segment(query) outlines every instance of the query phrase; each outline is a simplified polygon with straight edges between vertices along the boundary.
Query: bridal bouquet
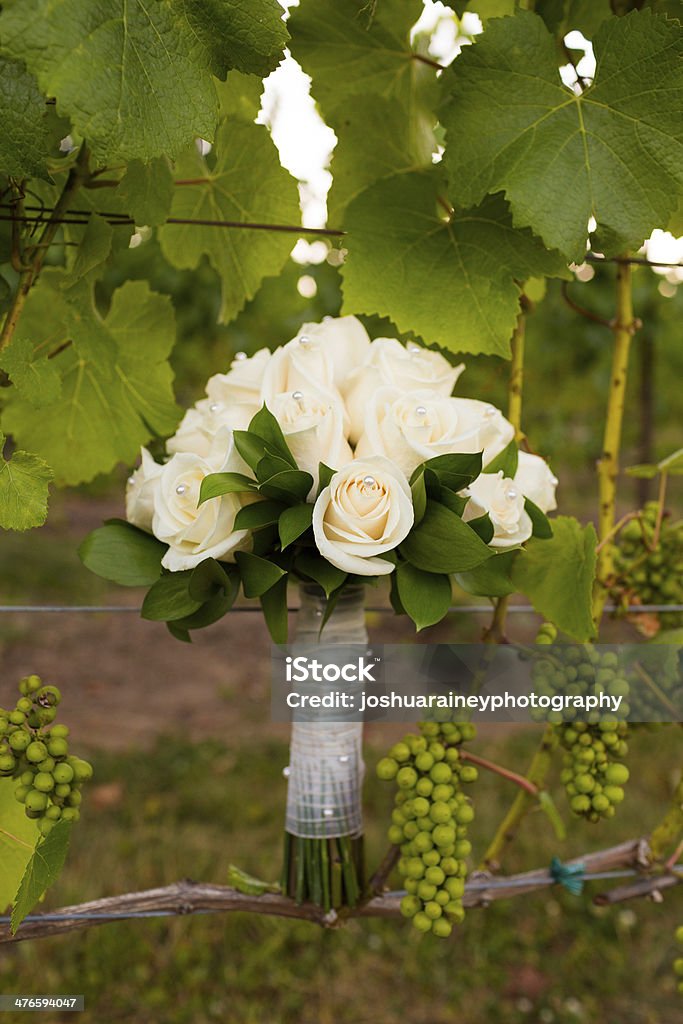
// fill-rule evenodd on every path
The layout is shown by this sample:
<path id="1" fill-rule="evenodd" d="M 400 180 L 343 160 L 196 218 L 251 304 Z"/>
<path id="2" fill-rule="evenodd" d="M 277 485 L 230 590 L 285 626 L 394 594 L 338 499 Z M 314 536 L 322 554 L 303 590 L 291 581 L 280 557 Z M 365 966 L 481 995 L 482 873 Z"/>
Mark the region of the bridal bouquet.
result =
<path id="1" fill-rule="evenodd" d="M 236 355 L 228 372 L 209 379 L 205 396 L 186 412 L 160 463 L 144 448 L 141 463 L 129 479 L 126 494 L 126 521 L 112 521 L 90 535 L 82 545 L 82 558 L 92 570 L 119 583 L 149 586 L 142 616 L 166 622 L 174 636 L 189 640 L 189 631 L 216 621 L 230 609 L 241 587 L 246 598 L 259 598 L 274 641 L 286 641 L 287 580 L 318 584 L 325 591 L 329 610 L 348 583 L 373 582 L 388 576 L 394 610 L 408 614 L 420 629 L 442 619 L 450 606 L 452 576 L 469 592 L 493 596 L 509 592 L 513 554 L 532 536 L 552 536 L 546 513 L 554 509 L 556 480 L 542 458 L 517 449 L 513 426 L 492 404 L 453 395 L 464 365 L 452 366 L 441 353 L 390 338 L 371 339 L 358 319 L 348 316 L 302 326 L 299 335 L 276 349 Z"/>

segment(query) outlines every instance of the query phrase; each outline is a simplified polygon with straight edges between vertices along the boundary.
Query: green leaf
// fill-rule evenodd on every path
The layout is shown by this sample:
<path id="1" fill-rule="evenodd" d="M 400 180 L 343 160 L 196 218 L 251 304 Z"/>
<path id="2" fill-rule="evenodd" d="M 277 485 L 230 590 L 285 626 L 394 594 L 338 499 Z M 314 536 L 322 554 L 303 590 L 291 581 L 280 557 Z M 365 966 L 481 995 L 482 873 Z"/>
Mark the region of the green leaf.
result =
<path id="1" fill-rule="evenodd" d="M 325 464 L 321 462 L 319 464 L 319 483 L 318 494 L 326 487 L 328 486 L 336 471 L 332 469 Z"/>
<path id="2" fill-rule="evenodd" d="M 577 96 L 559 80 L 554 39 L 536 13 L 520 11 L 514 18 L 492 21 L 476 45 L 465 48 L 453 69 L 443 73 L 449 96 L 441 115 L 448 134 L 444 161 L 454 185 L 454 199 L 463 206 L 478 203 L 486 194 L 504 189 L 516 224 L 529 226 L 550 246 L 579 261 L 585 253 L 588 219 L 595 216 L 599 232 L 612 239 L 607 255 L 639 246 L 655 226 L 667 223 L 683 184 L 683 124 L 672 98 L 683 90 L 683 38 L 677 24 L 644 11 L 603 22 L 593 40 L 597 63 L 595 84 Z"/>
<path id="3" fill-rule="evenodd" d="M 217 221 L 269 223 L 291 225 L 301 223 L 296 183 L 280 165 L 277 152 L 266 127 L 234 120 L 220 124 L 213 153 L 215 163 L 208 163 L 194 145 L 177 160 L 174 171 L 177 179 L 201 179 L 205 183 L 176 187 L 171 210 L 171 217 Z M 247 230 L 224 230 L 208 227 L 203 229 L 193 225 L 168 225 L 160 229 L 159 236 L 163 253 L 173 266 L 183 269 L 196 268 L 205 254 L 221 278 L 222 295 L 220 315 L 221 323 L 229 322 L 256 293 L 265 277 L 279 273 L 288 261 L 294 239 L 289 234 Z"/>
<path id="4" fill-rule="evenodd" d="M 287 576 L 285 575 L 260 596 L 260 602 L 266 624 L 269 630 L 273 642 L 277 644 L 286 644 L 288 637 L 287 584 Z"/>
<path id="5" fill-rule="evenodd" d="M 34 77 L 26 69 L 22 62 L 0 57 L 0 120 L 2 131 L 0 138 L 0 165 L 4 174 L 19 179 L 36 176 L 45 179 L 49 179 L 45 158 L 48 148 L 48 139 L 45 98 L 41 95 Z"/>
<path id="6" fill-rule="evenodd" d="M 494 534 L 494 527 L 487 512 L 476 518 L 468 520 L 467 525 L 482 539 L 484 543 L 488 545 L 493 538 Z"/>
<path id="7" fill-rule="evenodd" d="M 164 574 L 152 585 L 143 602 L 141 613 L 142 618 L 152 621 L 158 621 L 179 620 L 191 615 L 199 609 L 203 601 L 190 595 L 189 586 L 193 570 L 186 570 L 178 572 Z"/>
<path id="8" fill-rule="evenodd" d="M 610 0 L 537 0 L 534 9 L 543 19 L 549 30 L 561 40 L 570 30 L 579 30 L 588 39 L 592 39 L 600 24 L 612 15 Z"/>
<path id="9" fill-rule="evenodd" d="M 683 447 L 679 449 L 663 459 L 658 464 L 659 472 L 680 475 L 683 471 Z"/>
<path id="10" fill-rule="evenodd" d="M 2 867 L 0 874 L 0 913 L 4 911 L 13 901 L 28 863 L 33 855 L 35 848 L 41 837 L 35 821 L 27 818 L 24 806 L 19 803 L 14 796 L 15 780 L 8 778 L 0 778 L 0 863 Z"/>
<path id="11" fill-rule="evenodd" d="M 395 572 L 398 595 L 402 607 L 415 624 L 417 631 L 440 621 L 447 613 L 450 607 L 452 594 L 449 576 L 424 571 L 406 562 L 398 562 Z"/>
<path id="12" fill-rule="evenodd" d="M 138 159 L 129 162 L 115 194 L 126 206 L 129 213 L 138 225 L 158 226 L 164 223 L 169 215 L 174 189 L 174 180 L 172 171 L 167 159 L 160 157 L 146 163 Z"/>
<path id="13" fill-rule="evenodd" d="M 539 539 L 550 539 L 553 535 L 553 531 L 551 523 L 547 516 L 542 511 L 531 499 L 525 497 L 525 510 L 531 519 L 533 531 L 533 536 Z"/>
<path id="14" fill-rule="evenodd" d="M 513 550 L 499 553 L 481 565 L 468 572 L 456 574 L 455 578 L 458 585 L 468 593 L 478 596 L 503 597 L 516 591 L 511 579 L 511 572 L 518 550 Z"/>
<path id="15" fill-rule="evenodd" d="M 16 334 L 9 345 L 0 354 L 0 364 L 7 373 L 19 393 L 36 408 L 51 404 L 60 398 L 62 387 L 60 375 L 53 361 L 45 357 L 44 353 L 37 351 L 33 343 L 26 337 Z"/>
<path id="16" fill-rule="evenodd" d="M 209 474 L 203 478 L 200 488 L 199 506 L 208 500 L 230 493 L 237 493 L 256 490 L 257 485 L 255 481 L 243 474 L 231 472 Z"/>
<path id="17" fill-rule="evenodd" d="M 38 456 L 22 450 L 15 450 L 10 460 L 6 460 L 2 454 L 6 439 L 0 430 L 0 528 L 22 531 L 40 526 L 44 523 L 47 516 L 48 496 L 48 486 L 53 477 L 52 469 Z"/>
<path id="18" fill-rule="evenodd" d="M 269 560 L 248 552 L 237 552 L 235 557 L 241 576 L 244 594 L 249 598 L 262 596 L 284 576 L 286 576 L 286 571 Z"/>
<path id="19" fill-rule="evenodd" d="M 192 571 L 189 579 L 188 590 L 190 597 L 203 602 L 209 601 L 220 595 L 229 594 L 233 588 L 231 576 L 226 568 L 219 561 L 209 557 L 197 565 Z M 233 576 L 238 576 L 233 568 Z"/>
<path id="20" fill-rule="evenodd" d="M 428 501 L 425 514 L 420 524 L 414 528 L 400 547 L 401 555 L 416 567 L 432 573 L 449 573 L 465 571 L 471 569 L 492 557 L 492 552 L 471 528 L 455 513 L 438 502 Z"/>
<path id="21" fill-rule="evenodd" d="M 514 282 L 536 275 L 564 276 L 567 270 L 558 254 L 551 253 L 527 230 L 514 229 L 505 201 L 500 195 L 486 198 L 478 208 L 456 213 L 447 221 L 438 200 L 445 197 L 440 170 L 397 175 L 373 185 L 350 204 L 346 217 L 348 257 L 342 269 L 344 302 L 342 312 L 387 315 L 402 330 L 411 330 L 447 348 L 458 351 L 510 356 L 509 342 L 519 313 L 519 286 Z"/>
<path id="22" fill-rule="evenodd" d="M 45 272 L 29 296 L 22 320 L 29 336 L 60 346 L 66 339 L 73 342 L 52 360 L 62 379 L 62 394 L 59 400 L 41 409 L 41 415 L 19 394 L 8 393 L 3 421 L 22 447 L 35 451 L 53 467 L 57 483 L 75 484 L 112 469 L 118 462 L 133 463 L 141 447 L 155 434 L 165 436 L 175 431 L 180 411 L 173 400 L 172 373 L 168 360 L 175 338 L 174 316 L 170 298 L 151 292 L 146 281 L 129 281 L 114 292 L 110 309 L 104 320 L 95 309 L 90 291 L 75 288 L 66 293 L 60 291 L 63 274 Z M 46 324 L 51 332 L 45 340 Z"/>
<path id="23" fill-rule="evenodd" d="M 636 464 L 625 469 L 625 474 L 631 477 L 646 479 L 654 479 L 660 472 L 659 467 L 655 464 Z"/>
<path id="24" fill-rule="evenodd" d="M 496 473 L 502 470 L 504 478 L 513 479 L 517 471 L 518 463 L 518 446 L 514 438 L 498 456 L 497 456 L 485 467 L 484 472 L 489 473 Z"/>
<path id="25" fill-rule="evenodd" d="M 297 468 L 295 460 L 291 452 L 278 422 L 265 405 L 253 417 L 249 425 L 249 432 L 262 438 L 266 444 L 268 449 L 278 455 L 293 468 Z"/>
<path id="26" fill-rule="evenodd" d="M 278 474 L 287 473 L 291 471 L 298 472 L 296 469 L 292 470 L 291 462 L 274 453 L 264 441 L 263 443 L 263 450 L 265 454 L 259 459 L 256 468 L 256 474 L 260 485 Z"/>
<path id="27" fill-rule="evenodd" d="M 414 520 L 415 526 L 419 524 L 424 516 L 426 510 L 427 500 L 427 495 L 424 472 L 419 472 L 410 483 L 414 514 Z"/>
<path id="28" fill-rule="evenodd" d="M 217 101 L 212 79 L 212 53 L 219 44 L 215 35 L 208 46 L 209 19 L 192 0 L 150 3 L 145 0 L 111 0 L 84 4 L 79 0 L 9 0 L 3 4 L 0 28 L 4 53 L 24 60 L 45 94 L 57 97 L 58 111 L 70 118 L 78 135 L 86 137 L 96 160 L 102 164 L 137 158 L 145 160 L 164 154 L 174 156 L 197 136 L 212 139 L 216 122 Z M 200 35 L 198 21 L 207 27 Z"/>
<path id="29" fill-rule="evenodd" d="M 276 474 L 265 480 L 260 486 L 261 493 L 268 497 L 291 504 L 297 504 L 305 501 L 313 485 L 313 479 L 310 473 L 297 470 L 288 470 Z"/>
<path id="30" fill-rule="evenodd" d="M 22 922 L 42 897 L 49 887 L 55 883 L 62 872 L 68 851 L 71 831 L 71 823 L 67 821 L 58 821 L 50 832 L 37 847 L 27 865 L 16 895 L 11 917 L 11 930 L 14 935 Z"/>
<path id="31" fill-rule="evenodd" d="M 220 593 L 204 602 L 198 610 L 192 614 L 172 622 L 167 622 L 170 631 L 176 638 L 186 642 L 191 642 L 189 630 L 201 628 L 211 625 L 225 616 L 231 609 L 239 589 L 239 577 L 236 573 L 234 579 L 230 576 L 230 590 L 226 594 Z"/>
<path id="32" fill-rule="evenodd" d="M 277 523 L 284 508 L 282 502 L 272 501 L 260 501 L 245 506 L 239 510 L 235 518 L 234 529 L 239 530 L 247 529 L 254 530 Z"/>
<path id="33" fill-rule="evenodd" d="M 278 526 L 281 545 L 283 550 L 296 540 L 309 529 L 312 523 L 313 505 L 306 503 L 287 508 L 280 517 Z"/>
<path id="34" fill-rule="evenodd" d="M 553 521 L 553 537 L 549 540 L 531 539 L 515 560 L 512 572 L 512 581 L 516 590 L 528 597 L 536 611 L 555 624 L 560 631 L 581 642 L 589 641 L 595 634 L 591 605 L 593 584 L 595 575 L 597 538 L 592 523 L 584 527 L 573 517 L 558 516 Z"/>
<path id="35" fill-rule="evenodd" d="M 295 566 L 296 571 L 309 578 L 320 585 L 328 598 L 346 582 L 347 574 L 328 562 L 316 553 L 305 551 L 297 555 Z"/>
<path id="36" fill-rule="evenodd" d="M 445 454 L 430 459 L 423 464 L 426 470 L 436 474 L 440 484 L 453 491 L 458 491 L 470 485 L 480 474 L 482 470 L 482 452 L 467 454 Z"/>
<path id="37" fill-rule="evenodd" d="M 105 219 L 96 214 L 91 214 L 89 218 L 79 244 L 73 264 L 63 279 L 63 287 L 68 288 L 96 270 L 101 271 L 103 265 L 110 255 L 113 241 L 114 229 Z"/>
<path id="38" fill-rule="evenodd" d="M 87 536 L 78 549 L 80 559 L 89 570 L 103 578 L 124 586 L 150 586 L 159 579 L 161 572 L 161 561 L 167 549 L 166 545 L 147 533 L 122 520 L 115 520 L 96 529 Z"/>

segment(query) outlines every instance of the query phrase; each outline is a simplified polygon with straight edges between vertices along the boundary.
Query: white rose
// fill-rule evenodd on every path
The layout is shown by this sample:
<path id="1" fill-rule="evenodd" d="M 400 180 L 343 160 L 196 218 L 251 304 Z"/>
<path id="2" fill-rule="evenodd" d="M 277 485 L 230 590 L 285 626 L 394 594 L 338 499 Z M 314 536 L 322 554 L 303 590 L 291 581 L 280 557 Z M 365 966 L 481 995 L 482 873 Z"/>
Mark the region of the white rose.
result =
<path id="1" fill-rule="evenodd" d="M 316 500 L 313 513 L 313 527 L 316 544 L 321 555 L 342 571 L 362 576 L 387 575 L 395 569 L 392 563 L 376 557 L 397 547 L 406 537 L 413 525 L 414 517 L 410 488 L 406 477 L 386 458 L 374 457 L 354 461 L 335 474 Z"/>
<path id="2" fill-rule="evenodd" d="M 261 390 L 261 402 L 272 408 L 273 400 L 277 395 L 313 387 L 318 391 L 337 393 L 334 381 L 334 365 L 330 349 L 319 339 L 302 334 L 281 347 L 275 350 L 265 370 Z"/>
<path id="3" fill-rule="evenodd" d="M 270 410 L 277 420 L 286 438 L 288 446 L 299 468 L 312 474 L 314 481 L 310 496 L 317 492 L 319 479 L 319 465 L 321 461 L 333 469 L 339 469 L 353 459 L 353 454 L 344 434 L 344 411 L 340 400 L 331 395 L 309 390 L 284 393 L 275 397 Z"/>
<path id="4" fill-rule="evenodd" d="M 462 493 L 469 495 L 470 499 L 463 514 L 463 520 L 468 521 L 488 513 L 494 529 L 494 535 L 488 546 L 495 548 L 508 548 L 521 544 L 532 535 L 532 522 L 524 508 L 524 495 L 513 479 L 504 478 L 500 470 L 498 473 L 482 474 Z"/>
<path id="5" fill-rule="evenodd" d="M 464 363 L 453 368 L 441 354 L 411 343 L 405 348 L 397 339 L 377 338 L 371 344 L 364 364 L 350 374 L 343 393 L 351 423 L 350 440 L 355 444 L 363 432 L 365 411 L 369 399 L 380 386 L 390 386 L 404 392 L 427 388 L 447 397 L 451 395 L 456 382 L 464 368 Z"/>
<path id="6" fill-rule="evenodd" d="M 148 532 L 152 532 L 152 524 L 155 495 L 159 485 L 159 479 L 163 469 L 162 465 L 156 463 L 147 449 L 141 448 L 141 464 L 128 479 L 125 498 L 126 508 L 126 518 L 133 525 Z"/>
<path id="7" fill-rule="evenodd" d="M 551 471 L 545 460 L 538 456 L 520 450 L 518 457 L 518 467 L 514 478 L 514 482 L 524 496 L 529 498 L 542 512 L 546 513 L 557 509 L 556 492 L 558 480 Z"/>
<path id="8" fill-rule="evenodd" d="M 356 447 L 356 457 L 382 455 L 392 460 L 408 478 L 421 462 L 440 455 L 454 453 L 472 453 L 481 451 L 480 432 L 482 421 L 478 410 L 471 407 L 466 400 L 446 397 L 433 390 L 416 390 L 401 394 L 394 388 L 380 388 L 368 402 L 365 419 L 365 430 Z"/>
<path id="9" fill-rule="evenodd" d="M 265 370 L 271 358 L 271 352 L 264 347 L 248 358 L 244 352 L 237 353 L 231 364 L 231 370 L 226 374 L 216 374 L 208 380 L 206 394 L 212 401 L 227 404 L 236 402 L 253 405 L 257 410 L 260 406 L 260 393 Z"/>
<path id="10" fill-rule="evenodd" d="M 162 565 L 173 572 L 192 568 L 208 557 L 233 563 L 235 551 L 247 549 L 251 543 L 250 531 L 234 529 L 235 516 L 241 507 L 255 500 L 251 492 L 232 493 L 207 501 L 198 507 L 201 484 L 204 478 L 211 473 L 235 469 L 235 459 L 230 457 L 221 462 L 215 457 L 206 459 L 191 453 L 176 453 L 162 469 L 154 502 L 153 531 L 156 537 L 170 546 L 162 561 Z"/>
<path id="11" fill-rule="evenodd" d="M 354 316 L 334 317 L 325 317 L 322 323 L 304 323 L 298 333 L 298 338 L 302 336 L 321 342 L 329 353 L 333 365 L 334 383 L 341 391 L 349 373 L 364 362 L 370 347 L 370 339 L 361 322 Z"/>
<path id="12" fill-rule="evenodd" d="M 222 428 L 229 428 L 230 432 L 235 429 L 247 429 L 252 418 L 259 409 L 258 404 L 240 403 L 227 404 L 216 399 L 209 398 L 198 401 L 193 408 L 188 409 L 175 434 L 166 442 L 166 448 L 169 453 L 188 452 L 205 457 L 209 455 L 217 435 Z M 243 467 L 238 471 L 245 471 Z"/>
<path id="13" fill-rule="evenodd" d="M 459 402 L 468 404 L 472 412 L 481 416 L 481 440 L 483 452 L 482 464 L 484 468 L 500 454 L 514 438 L 515 434 L 514 427 L 495 406 L 479 400 L 459 398 Z"/>

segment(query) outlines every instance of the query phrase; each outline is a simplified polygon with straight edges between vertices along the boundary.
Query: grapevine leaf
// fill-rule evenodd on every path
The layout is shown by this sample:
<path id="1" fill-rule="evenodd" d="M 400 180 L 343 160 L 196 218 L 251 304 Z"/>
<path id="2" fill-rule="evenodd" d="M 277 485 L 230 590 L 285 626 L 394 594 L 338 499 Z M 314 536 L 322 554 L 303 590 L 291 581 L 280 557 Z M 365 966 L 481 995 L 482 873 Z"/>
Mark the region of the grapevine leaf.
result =
<path id="1" fill-rule="evenodd" d="M 89 218 L 78 247 L 73 265 L 68 273 L 64 277 L 63 286 L 68 288 L 100 268 L 109 257 L 112 247 L 114 229 L 105 219 L 96 214 L 92 214 Z"/>
<path id="2" fill-rule="evenodd" d="M 22 62 L 0 58 L 0 122 L 2 126 L 2 134 L 0 138 L 0 166 L 5 174 L 20 178 L 35 176 L 49 180 L 45 157 L 48 147 L 45 98 L 41 95 L 34 77 L 26 69 Z"/>
<path id="3" fill-rule="evenodd" d="M 136 159 L 129 163 L 117 189 L 117 196 L 126 206 L 129 213 L 137 224 L 155 226 L 164 223 L 169 214 L 173 193 L 173 174 L 166 158 L 161 157 L 146 163 Z"/>
<path id="4" fill-rule="evenodd" d="M 211 76 L 212 54 L 207 51 L 206 32 L 199 35 L 187 12 L 188 0 L 149 4 L 146 0 L 100 0 L 85 4 L 80 0 L 10 0 L 3 4 L 0 26 L 3 50 L 7 55 L 24 60 L 45 93 L 56 97 L 59 112 L 69 117 L 79 135 L 87 138 L 95 158 L 102 162 L 176 154 L 196 136 L 212 139 L 217 117 L 217 99 Z"/>
<path id="5" fill-rule="evenodd" d="M 260 112 L 264 84 L 260 76 L 247 74 L 234 70 L 228 73 L 225 82 L 215 82 L 216 90 L 218 95 L 221 120 L 228 118 L 235 118 L 247 122 L 254 122 Z"/>
<path id="6" fill-rule="evenodd" d="M 566 267 L 557 253 L 549 253 L 530 231 L 514 229 L 504 199 L 499 195 L 485 198 L 478 208 L 456 213 L 447 221 L 439 211 L 439 172 L 417 172 L 392 176 L 372 186 L 350 204 L 346 216 L 349 256 L 343 268 L 344 313 L 376 313 L 389 316 L 401 330 L 413 329 L 423 337 L 452 350 L 510 357 L 509 341 L 519 312 L 519 289 L 514 280 L 541 274 L 566 275 Z"/>
<path id="7" fill-rule="evenodd" d="M 24 807 L 16 800 L 14 793 L 15 781 L 9 778 L 0 778 L 0 863 L 2 867 L 0 874 L 0 912 L 4 911 L 13 901 L 28 863 L 40 838 L 36 823 L 26 816 Z"/>
<path id="8" fill-rule="evenodd" d="M 140 448 L 153 434 L 166 435 L 174 431 L 179 413 L 172 396 L 172 372 L 167 360 L 174 342 L 174 318 L 169 298 L 151 292 L 146 282 L 128 282 L 115 292 L 108 315 L 102 319 L 81 287 L 73 289 L 74 299 L 67 302 L 43 280 L 27 301 L 26 314 L 29 324 L 36 321 L 38 312 L 43 311 L 47 322 L 57 319 L 52 338 L 72 338 L 74 343 L 59 353 L 53 360 L 62 377 L 62 397 L 44 408 L 38 418 L 32 406 L 19 395 L 8 395 L 4 423 L 22 445 L 46 458 L 62 483 L 75 484 L 111 469 L 119 462 L 133 463 Z M 62 278 L 58 272 L 54 279 L 58 284 Z"/>
<path id="9" fill-rule="evenodd" d="M 46 891 L 58 878 L 63 868 L 68 850 L 71 830 L 71 823 L 67 821 L 58 821 L 50 832 L 38 845 L 28 863 L 17 891 L 11 917 L 11 930 L 14 935 L 22 922 L 42 897 Z"/>
<path id="10" fill-rule="evenodd" d="M 189 27 L 201 40 L 207 53 L 209 66 L 214 76 L 224 79 L 228 70 L 234 68 L 242 72 L 256 74 L 262 78 L 277 67 L 288 39 L 288 31 L 282 19 L 284 9 L 277 0 L 174 0 L 173 6 L 186 17 Z"/>
<path id="11" fill-rule="evenodd" d="M 476 13 L 484 24 L 491 18 L 501 17 L 513 14 L 515 7 L 515 0 L 470 0 L 467 6 L 468 12 Z"/>
<path id="12" fill-rule="evenodd" d="M 568 90 L 559 80 L 554 40 L 537 14 L 521 11 L 513 18 L 493 20 L 479 42 L 463 51 L 454 69 L 445 73 L 450 89 L 441 117 L 448 133 L 444 161 L 456 186 L 455 200 L 464 206 L 478 203 L 486 193 L 505 190 L 516 224 L 530 226 L 549 245 L 578 260 L 585 251 L 588 220 L 593 215 L 603 239 L 610 239 L 606 254 L 640 245 L 656 225 L 666 223 L 677 202 L 683 183 L 683 122 L 679 113 L 683 83 L 683 38 L 676 23 L 644 11 L 604 22 L 594 37 L 597 66 L 595 82 L 579 96 Z"/>
<path id="13" fill-rule="evenodd" d="M 47 517 L 48 494 L 48 486 L 53 477 L 52 469 L 37 455 L 21 450 L 15 451 L 10 459 L 6 460 L 2 454 L 5 438 L 0 430 L 0 528 L 21 531 L 41 526 Z"/>
<path id="14" fill-rule="evenodd" d="M 58 400 L 61 394 L 61 379 L 59 373 L 52 360 L 41 356 L 29 338 L 16 334 L 9 345 L 0 355 L 0 363 L 21 395 L 35 407 L 39 408 Z"/>
<path id="15" fill-rule="evenodd" d="M 266 127 L 233 121 L 222 123 L 217 136 L 215 149 L 216 161 L 211 167 L 194 146 L 183 154 L 176 163 L 175 172 L 178 179 L 202 179 L 202 184 L 176 187 L 171 209 L 171 217 L 236 222 L 255 222 L 294 225 L 300 222 L 297 188 L 294 181 L 280 165 L 276 151 Z M 264 278 L 279 273 L 286 263 L 292 248 L 292 236 L 286 233 L 208 228 L 179 225 L 168 225 L 160 229 L 160 241 L 164 256 L 175 266 L 182 269 L 195 268 L 205 254 L 221 277 L 222 289 L 221 322 L 229 322 L 255 294 Z"/>
<path id="16" fill-rule="evenodd" d="M 591 610 L 592 589 L 595 575 L 597 538 L 592 523 L 584 527 L 573 517 L 560 516 L 553 519 L 553 538 L 545 540 L 532 538 L 515 560 L 512 571 L 512 581 L 516 589 L 528 597 L 536 611 L 555 624 L 560 631 L 581 642 L 590 640 L 595 633 Z"/>
<path id="17" fill-rule="evenodd" d="M 592 39 L 599 26 L 604 20 L 612 15 L 610 0 L 537 0 L 534 8 L 535 12 L 541 16 L 550 32 L 556 37 L 562 39 L 569 31 L 578 30 L 588 39 Z"/>
<path id="18" fill-rule="evenodd" d="M 406 562 L 400 562 L 396 569 L 396 584 L 401 605 L 415 624 L 417 632 L 438 622 L 448 613 L 452 596 L 450 578 L 446 575 L 425 572 Z"/>
<path id="19" fill-rule="evenodd" d="M 81 544 L 78 551 L 80 559 L 89 570 L 103 578 L 125 586 L 151 586 L 160 576 L 162 559 L 168 547 L 152 536 L 121 520 L 114 520 L 92 531 Z"/>

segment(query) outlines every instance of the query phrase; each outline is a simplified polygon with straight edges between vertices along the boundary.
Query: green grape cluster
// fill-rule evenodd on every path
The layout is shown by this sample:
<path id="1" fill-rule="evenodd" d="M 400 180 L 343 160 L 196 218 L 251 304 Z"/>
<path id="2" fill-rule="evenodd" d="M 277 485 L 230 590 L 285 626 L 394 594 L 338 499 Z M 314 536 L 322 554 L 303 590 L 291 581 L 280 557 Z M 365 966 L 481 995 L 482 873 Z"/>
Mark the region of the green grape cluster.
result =
<path id="1" fill-rule="evenodd" d="M 398 869 L 404 881 L 406 893 L 401 902 L 401 911 L 420 932 L 430 932 L 444 938 L 450 934 L 453 926 L 464 919 L 463 900 L 467 870 L 466 860 L 472 849 L 467 837 L 467 827 L 474 818 L 474 810 L 461 785 L 477 780 L 477 768 L 463 762 L 460 752 L 461 744 L 475 737 L 475 727 L 469 723 L 435 722 L 420 723 L 420 735 L 408 734 L 377 764 L 377 773 L 380 779 L 396 781 L 397 789 L 388 839 L 401 850 Z"/>
<path id="2" fill-rule="evenodd" d="M 544 623 L 536 639 L 537 644 L 553 645 L 549 653 L 534 660 L 532 672 L 535 689 L 540 693 L 560 692 L 577 695 L 602 692 L 623 697 L 618 718 L 608 717 L 596 710 L 588 713 L 585 721 L 577 720 L 577 712 L 569 707 L 563 714 L 564 719 L 554 725 L 565 754 L 561 778 L 573 813 L 592 822 L 613 817 L 617 807 L 624 799 L 624 786 L 629 776 L 628 768 L 621 761 L 627 754 L 628 723 L 624 720 L 629 713 L 627 701 L 630 691 L 628 680 L 615 651 L 601 651 L 588 644 L 554 644 L 558 633 L 552 624 Z M 552 712 L 545 717 L 552 720 Z"/>
<path id="3" fill-rule="evenodd" d="M 672 523 L 666 514 L 662 520 L 658 542 L 654 547 L 657 516 L 659 507 L 657 502 L 649 502 L 644 509 L 640 520 L 631 520 L 620 533 L 615 543 L 614 558 L 615 578 L 611 588 L 611 597 L 618 604 L 624 605 L 643 604 L 683 604 L 683 521 Z M 661 627 L 666 629 L 677 628 L 683 625 L 683 615 L 679 612 L 657 612 Z"/>
<path id="4" fill-rule="evenodd" d="M 673 967 L 677 980 L 677 990 L 679 994 L 683 995 L 683 955 L 674 959 Z M 677 928 L 675 934 L 676 942 L 683 948 L 683 925 Z"/>
<path id="5" fill-rule="evenodd" d="M 70 754 L 68 740 L 69 730 L 65 725 L 54 724 L 61 695 L 57 687 L 43 684 L 37 675 L 29 675 L 19 682 L 20 696 L 13 710 L 9 711 L 0 708 L 0 777 L 10 777 L 16 780 L 15 795 L 17 800 L 24 805 L 26 816 L 36 820 L 41 834 L 46 837 L 59 819 L 74 822 L 80 818 L 81 786 L 92 777 L 92 767 L 88 762 Z"/>

